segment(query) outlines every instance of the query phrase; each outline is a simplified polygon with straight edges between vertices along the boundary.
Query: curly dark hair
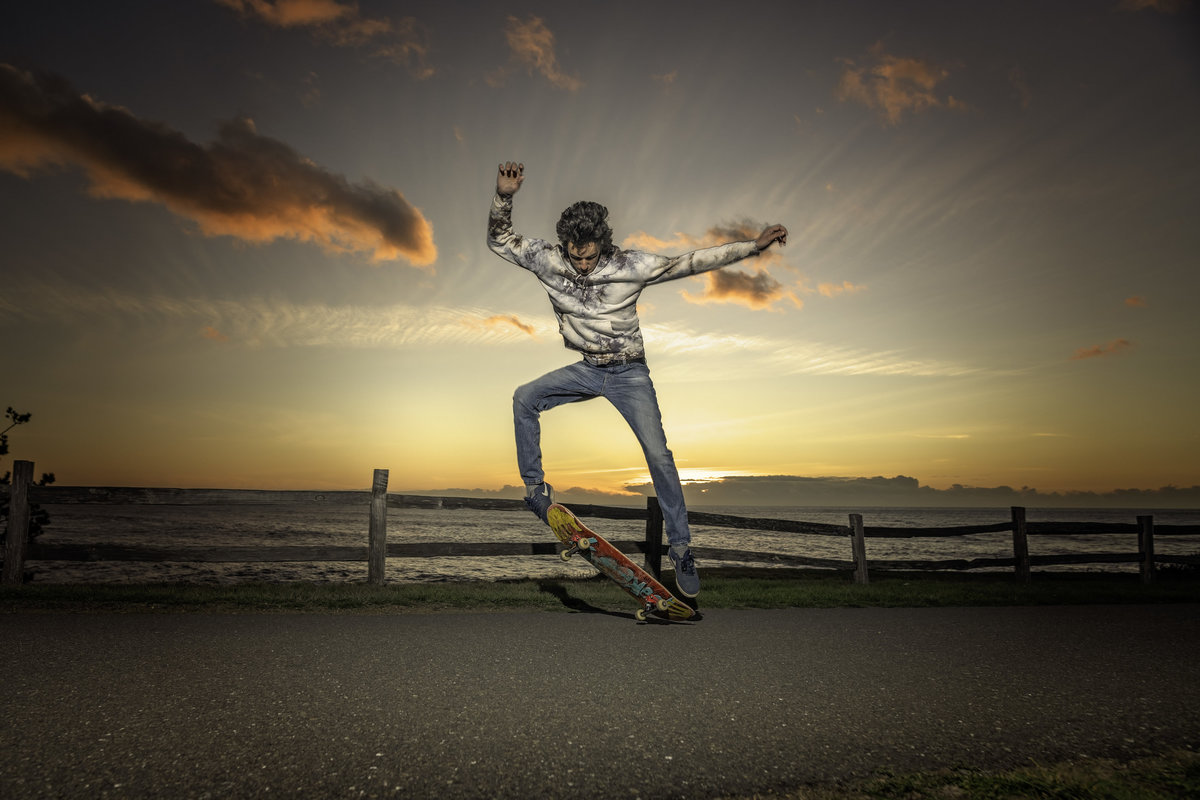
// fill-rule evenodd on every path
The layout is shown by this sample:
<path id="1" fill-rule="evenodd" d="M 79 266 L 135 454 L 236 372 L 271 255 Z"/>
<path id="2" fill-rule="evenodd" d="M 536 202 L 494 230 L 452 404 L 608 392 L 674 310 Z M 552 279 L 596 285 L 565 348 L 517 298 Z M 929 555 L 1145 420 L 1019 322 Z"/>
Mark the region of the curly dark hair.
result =
<path id="1" fill-rule="evenodd" d="M 556 232 L 563 248 L 572 243 L 578 246 L 590 242 L 597 242 L 601 254 L 606 256 L 611 255 L 615 248 L 612 242 L 613 232 L 607 221 L 608 209 L 598 203 L 589 201 L 579 201 L 567 208 L 562 214 L 556 226 Z"/>

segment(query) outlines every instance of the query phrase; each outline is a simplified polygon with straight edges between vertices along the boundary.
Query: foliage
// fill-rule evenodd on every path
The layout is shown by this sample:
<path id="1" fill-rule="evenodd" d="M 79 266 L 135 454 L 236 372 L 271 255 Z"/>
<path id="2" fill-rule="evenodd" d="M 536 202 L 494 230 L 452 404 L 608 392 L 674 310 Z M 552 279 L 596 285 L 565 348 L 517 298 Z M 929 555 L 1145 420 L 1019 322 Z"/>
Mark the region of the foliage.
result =
<path id="1" fill-rule="evenodd" d="M 8 432 L 17 426 L 28 423 L 32 417 L 32 412 L 20 413 L 10 406 L 6 408 L 5 416 L 9 423 L 0 433 L 0 458 L 9 453 Z M 31 540 L 41 534 L 50 521 L 49 513 L 37 504 L 31 504 L 30 509 L 29 534 Z M 3 547 L 7 534 L 7 526 L 9 502 L 8 493 L 0 499 L 0 547 Z M 41 486 L 52 484 L 55 480 L 54 473 L 43 473 L 37 484 Z M 11 471 L 6 471 L 0 479 L 0 485 L 10 484 L 12 476 Z"/>

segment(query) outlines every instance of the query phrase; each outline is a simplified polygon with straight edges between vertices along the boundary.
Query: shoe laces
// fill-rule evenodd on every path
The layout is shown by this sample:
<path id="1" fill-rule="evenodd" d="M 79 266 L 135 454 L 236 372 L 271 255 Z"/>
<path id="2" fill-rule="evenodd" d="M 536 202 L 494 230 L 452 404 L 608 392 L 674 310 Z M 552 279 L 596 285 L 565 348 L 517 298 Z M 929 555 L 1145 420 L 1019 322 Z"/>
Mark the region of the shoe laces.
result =
<path id="1" fill-rule="evenodd" d="M 690 575 L 695 573 L 694 558 L 690 549 L 688 549 L 683 556 L 679 556 L 673 552 L 672 555 L 677 567 L 685 573 Z"/>

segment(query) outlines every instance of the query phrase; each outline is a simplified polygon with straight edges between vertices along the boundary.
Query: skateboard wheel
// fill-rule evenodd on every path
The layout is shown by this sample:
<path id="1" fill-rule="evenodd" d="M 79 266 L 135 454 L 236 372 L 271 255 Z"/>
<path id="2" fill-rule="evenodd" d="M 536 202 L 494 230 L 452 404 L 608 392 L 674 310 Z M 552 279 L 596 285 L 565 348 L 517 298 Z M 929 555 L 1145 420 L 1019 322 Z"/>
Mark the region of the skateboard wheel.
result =
<path id="1" fill-rule="evenodd" d="M 565 562 L 569 562 L 573 552 L 571 549 L 567 549 L 560 552 L 559 554 L 561 559 Z"/>
<path id="2" fill-rule="evenodd" d="M 580 550 L 588 549 L 591 545 L 590 540 L 585 537 L 579 539 L 576 545 Z"/>
<path id="3" fill-rule="evenodd" d="M 638 609 L 635 613 L 635 618 L 639 621 L 646 621 L 647 617 L 647 613 L 645 609 Z"/>
<path id="4" fill-rule="evenodd" d="M 668 607 L 668 603 L 664 598 L 660 597 L 656 597 L 655 602 L 656 608 L 660 611 L 666 611 Z"/>

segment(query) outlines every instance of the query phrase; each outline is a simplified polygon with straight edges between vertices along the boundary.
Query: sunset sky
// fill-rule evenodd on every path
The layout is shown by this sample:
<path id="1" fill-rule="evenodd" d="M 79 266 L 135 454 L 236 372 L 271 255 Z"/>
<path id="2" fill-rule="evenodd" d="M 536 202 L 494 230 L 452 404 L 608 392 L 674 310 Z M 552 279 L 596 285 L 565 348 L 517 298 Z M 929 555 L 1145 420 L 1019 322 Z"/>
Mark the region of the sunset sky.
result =
<path id="1" fill-rule="evenodd" d="M 561 210 L 580 198 L 607 205 L 618 245 L 675 255 L 781 222 L 791 231 L 787 248 L 714 274 L 648 288 L 640 312 L 669 442 L 685 480 L 779 476 L 779 500 L 797 500 L 794 478 L 907 476 L 930 488 L 1017 486 L 1052 493 L 1200 485 L 1200 30 L 1194 1 L 1106 0 L 1007 2 L 384 2 L 380 0 L 120 0 L 7 4 L 0 21 L 0 404 L 34 416 L 9 434 L 12 458 L 30 459 L 64 485 L 361 489 L 375 467 L 389 468 L 391 490 L 494 489 L 517 483 L 510 405 L 514 387 L 571 361 L 537 280 L 487 250 L 484 229 L 499 161 L 522 160 L 527 176 L 513 213 L 517 232 L 550 239 Z M 604 400 L 560 408 L 542 418 L 547 478 L 557 486 L 621 492 L 648 479 L 640 449 L 617 413 Z"/>

